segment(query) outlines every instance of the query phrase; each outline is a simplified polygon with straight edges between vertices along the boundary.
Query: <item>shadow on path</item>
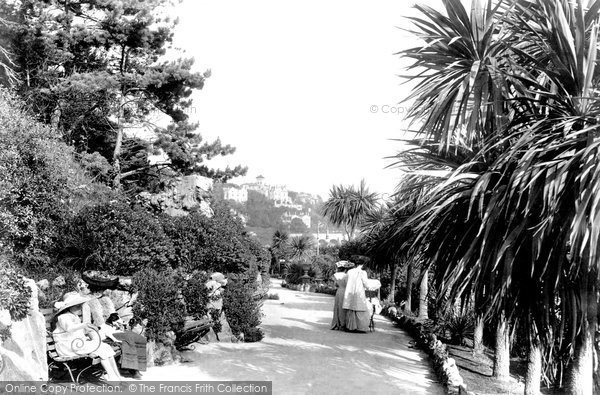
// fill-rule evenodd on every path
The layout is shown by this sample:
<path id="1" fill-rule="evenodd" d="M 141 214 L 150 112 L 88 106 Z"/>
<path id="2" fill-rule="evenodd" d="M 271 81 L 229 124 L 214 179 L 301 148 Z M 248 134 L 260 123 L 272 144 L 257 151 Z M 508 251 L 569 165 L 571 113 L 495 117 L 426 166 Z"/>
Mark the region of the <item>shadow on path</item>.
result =
<path id="1" fill-rule="evenodd" d="M 263 380 L 272 381 L 274 394 L 352 394 L 356 393 L 397 394 L 444 394 L 444 390 L 433 375 L 430 364 L 425 354 L 418 350 L 408 348 L 409 337 L 401 330 L 393 327 L 390 322 L 380 317 L 376 317 L 376 332 L 361 334 L 330 330 L 334 298 L 329 295 L 304 293 L 281 288 L 275 280 L 270 292 L 279 294 L 280 300 L 266 300 L 263 306 L 263 321 L 261 326 L 266 334 L 262 342 L 241 344 L 217 343 L 197 346 L 196 350 L 187 352 L 185 357 L 191 362 L 170 367 L 154 368 L 145 376 L 157 379 L 208 380 Z"/>

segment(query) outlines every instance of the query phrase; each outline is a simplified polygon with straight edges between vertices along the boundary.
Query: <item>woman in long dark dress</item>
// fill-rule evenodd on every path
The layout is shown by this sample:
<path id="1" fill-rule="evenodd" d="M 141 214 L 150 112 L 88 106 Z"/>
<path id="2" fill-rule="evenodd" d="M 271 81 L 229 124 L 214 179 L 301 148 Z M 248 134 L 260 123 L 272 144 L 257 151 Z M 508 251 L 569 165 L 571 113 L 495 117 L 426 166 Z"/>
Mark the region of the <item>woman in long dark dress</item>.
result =
<path id="1" fill-rule="evenodd" d="M 334 280 L 337 287 L 334 303 L 333 316 L 331 330 L 344 330 L 346 325 L 345 314 L 343 307 L 343 303 L 347 280 L 347 276 L 346 272 L 348 269 L 348 261 L 340 261 L 335 264 L 338 266 L 338 272 L 334 274 Z"/>

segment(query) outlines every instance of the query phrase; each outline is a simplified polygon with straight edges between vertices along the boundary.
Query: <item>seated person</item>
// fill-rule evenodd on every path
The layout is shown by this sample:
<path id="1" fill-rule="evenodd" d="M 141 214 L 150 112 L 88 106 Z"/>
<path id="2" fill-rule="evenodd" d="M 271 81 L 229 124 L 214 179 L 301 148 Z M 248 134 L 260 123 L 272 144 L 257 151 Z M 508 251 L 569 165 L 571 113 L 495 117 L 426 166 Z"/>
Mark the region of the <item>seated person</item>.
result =
<path id="1" fill-rule="evenodd" d="M 132 331 L 119 330 L 114 332 L 113 336 L 118 339 L 121 347 L 120 368 L 130 370 L 134 378 L 141 378 L 140 371 L 145 371 L 147 362 L 146 351 L 146 347 L 147 341 L 145 337 Z M 89 295 L 94 296 L 84 306 L 84 316 L 83 320 L 90 322 L 97 326 L 103 325 L 112 314 L 117 313 L 114 304 L 108 295 L 109 290 L 88 285 L 83 279 L 78 285 L 79 293 L 85 296 Z"/>
<path id="2" fill-rule="evenodd" d="M 108 381 L 120 381 L 121 377 L 114 358 L 115 353 L 109 345 L 102 343 L 93 325 L 82 322 L 79 317 L 82 312 L 82 304 L 87 302 L 90 299 L 74 293 L 66 294 L 62 301 L 55 304 L 57 311 L 55 315 L 56 321 L 56 326 L 53 332 L 53 336 L 57 353 L 61 356 L 68 357 L 86 355 L 99 356 L 102 365 L 106 372 Z"/>
<path id="3" fill-rule="evenodd" d="M 106 340 L 107 338 L 116 343 L 120 343 L 122 342 L 115 337 L 114 338 L 114 334 L 123 330 L 122 326 L 123 322 L 117 313 L 112 313 L 107 319 L 105 323 L 100 326 L 99 331 L 102 341 Z"/>

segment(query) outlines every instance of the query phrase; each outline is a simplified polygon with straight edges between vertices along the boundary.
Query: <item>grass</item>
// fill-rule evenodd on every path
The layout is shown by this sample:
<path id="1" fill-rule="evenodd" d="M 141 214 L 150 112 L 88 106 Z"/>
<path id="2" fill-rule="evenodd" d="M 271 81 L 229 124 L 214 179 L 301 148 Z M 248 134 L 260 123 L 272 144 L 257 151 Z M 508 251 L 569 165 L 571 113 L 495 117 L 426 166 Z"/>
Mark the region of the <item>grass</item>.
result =
<path id="1" fill-rule="evenodd" d="M 507 382 L 502 382 L 492 377 L 493 363 L 493 353 L 488 350 L 481 356 L 475 357 L 472 353 L 472 349 L 469 347 L 453 345 L 448 345 L 449 356 L 454 358 L 459 369 L 460 374 L 467 386 L 467 390 L 475 393 L 479 395 L 488 394 L 523 394 L 524 386 L 522 379 L 524 373 L 519 360 L 511 360 L 511 379 Z"/>

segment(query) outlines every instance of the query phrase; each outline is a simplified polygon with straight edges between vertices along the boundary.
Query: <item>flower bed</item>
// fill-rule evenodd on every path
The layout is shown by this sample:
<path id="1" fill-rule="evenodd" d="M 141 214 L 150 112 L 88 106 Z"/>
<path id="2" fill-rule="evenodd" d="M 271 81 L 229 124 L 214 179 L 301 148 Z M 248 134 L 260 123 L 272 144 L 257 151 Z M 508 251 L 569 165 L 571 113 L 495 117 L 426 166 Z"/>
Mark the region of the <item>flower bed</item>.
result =
<path id="1" fill-rule="evenodd" d="M 454 359 L 448 357 L 448 353 L 446 345 L 441 342 L 433 332 L 433 323 L 429 320 L 420 320 L 403 314 L 394 306 L 386 306 L 380 314 L 386 316 L 396 323 L 399 327 L 407 331 L 415 340 L 415 344 L 428 354 L 433 363 L 434 370 L 441 381 L 447 388 L 449 394 L 467 394 L 472 395 L 472 392 L 467 391 L 467 387 L 460 375 Z"/>

